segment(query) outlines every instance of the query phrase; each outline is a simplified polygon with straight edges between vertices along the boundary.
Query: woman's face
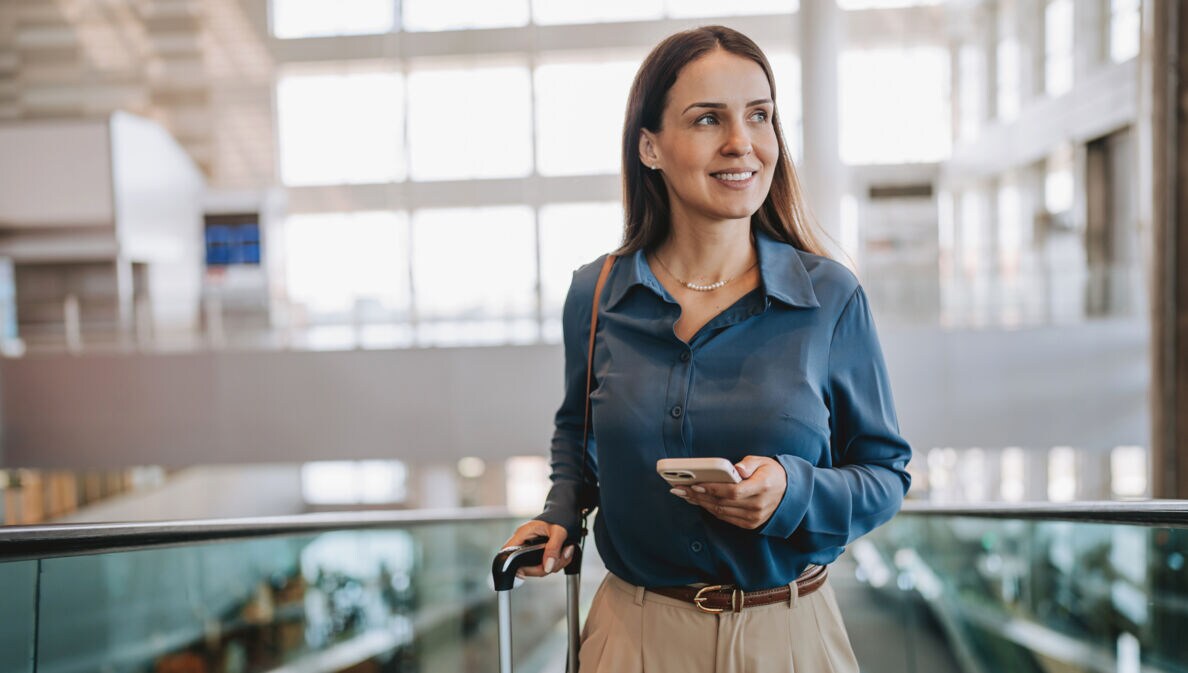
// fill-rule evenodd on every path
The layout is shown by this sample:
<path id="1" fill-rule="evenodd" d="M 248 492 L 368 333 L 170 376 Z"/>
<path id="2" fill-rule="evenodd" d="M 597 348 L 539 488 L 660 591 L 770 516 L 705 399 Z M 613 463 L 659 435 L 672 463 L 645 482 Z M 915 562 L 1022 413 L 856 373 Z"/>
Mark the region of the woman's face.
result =
<path id="1" fill-rule="evenodd" d="M 769 191 L 779 152 L 773 121 L 774 105 L 769 84 L 761 66 L 750 59 L 717 49 L 686 65 L 670 90 L 658 132 L 641 131 L 640 158 L 648 166 L 659 166 L 667 188 L 674 221 L 708 223 L 747 219 L 761 207 Z"/>

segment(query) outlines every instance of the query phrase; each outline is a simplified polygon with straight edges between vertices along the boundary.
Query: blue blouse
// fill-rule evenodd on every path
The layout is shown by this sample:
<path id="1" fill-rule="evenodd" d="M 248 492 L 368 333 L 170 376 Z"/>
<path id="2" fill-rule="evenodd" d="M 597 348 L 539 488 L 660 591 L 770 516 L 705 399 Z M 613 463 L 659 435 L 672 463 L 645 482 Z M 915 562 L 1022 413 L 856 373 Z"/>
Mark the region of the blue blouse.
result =
<path id="1" fill-rule="evenodd" d="M 595 344 L 591 434 L 587 469 L 597 476 L 598 487 L 583 486 L 581 460 L 588 340 L 594 288 L 604 258 L 576 270 L 564 308 L 565 397 L 556 417 L 551 451 L 553 484 L 540 520 L 565 526 L 573 537 L 580 528 L 578 510 L 584 504 L 598 504 L 594 533 L 598 550 L 610 573 L 639 586 L 672 586 L 698 582 L 731 583 L 751 591 L 790 583 L 810 564 L 826 564 L 837 558 L 848 543 L 890 519 L 897 511 L 911 481 L 906 469 L 912 450 L 899 433 L 888 376 L 865 295 L 853 274 L 835 261 L 807 253 L 756 231 L 761 285 L 712 319 L 685 344 L 673 332 L 682 309 L 655 277 L 642 251 L 616 261 L 604 288 Z M 669 457 L 723 457 L 735 463 L 747 455 L 771 456 L 787 471 L 787 487 L 781 503 L 764 525 L 753 532 L 728 524 L 670 494 L 654 468 L 658 459 Z"/>

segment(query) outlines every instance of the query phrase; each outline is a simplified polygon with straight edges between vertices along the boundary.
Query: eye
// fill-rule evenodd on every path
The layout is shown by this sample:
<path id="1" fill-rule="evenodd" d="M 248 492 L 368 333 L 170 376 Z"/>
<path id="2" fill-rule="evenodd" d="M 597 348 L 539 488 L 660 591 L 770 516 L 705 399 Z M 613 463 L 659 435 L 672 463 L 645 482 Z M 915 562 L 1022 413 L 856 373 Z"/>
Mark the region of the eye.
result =
<path id="1" fill-rule="evenodd" d="M 769 115 L 767 111 L 759 109 L 761 110 L 756 110 L 751 114 L 750 119 L 752 121 L 761 122 L 765 122 L 769 119 Z"/>
<path id="2" fill-rule="evenodd" d="M 712 125 L 717 124 L 717 119 L 715 115 L 711 113 L 708 113 L 699 117 L 694 121 L 694 125 Z"/>

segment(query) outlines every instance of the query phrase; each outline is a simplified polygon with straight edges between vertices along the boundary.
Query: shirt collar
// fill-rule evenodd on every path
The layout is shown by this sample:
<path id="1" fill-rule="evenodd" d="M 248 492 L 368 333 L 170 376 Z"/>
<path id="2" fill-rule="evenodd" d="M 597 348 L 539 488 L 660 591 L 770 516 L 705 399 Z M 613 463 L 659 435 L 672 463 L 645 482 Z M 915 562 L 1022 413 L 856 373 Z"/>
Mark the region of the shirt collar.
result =
<path id="1" fill-rule="evenodd" d="M 807 271 L 797 250 L 789 244 L 776 240 L 761 230 L 755 230 L 756 245 L 762 286 L 767 297 L 775 299 L 790 306 L 802 308 L 816 308 L 820 306 Z M 663 299 L 671 299 L 652 271 L 647 261 L 645 251 L 639 250 L 617 261 L 609 282 L 608 309 L 613 308 L 636 286 L 645 286 Z"/>

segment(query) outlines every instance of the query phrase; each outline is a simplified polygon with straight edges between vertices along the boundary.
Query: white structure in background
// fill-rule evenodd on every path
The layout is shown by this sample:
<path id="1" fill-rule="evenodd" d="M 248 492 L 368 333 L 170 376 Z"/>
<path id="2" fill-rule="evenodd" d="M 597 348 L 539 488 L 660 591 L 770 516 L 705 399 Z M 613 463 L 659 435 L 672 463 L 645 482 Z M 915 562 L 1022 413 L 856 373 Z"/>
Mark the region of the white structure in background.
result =
<path id="1" fill-rule="evenodd" d="M 48 345 L 130 345 L 160 329 L 193 330 L 197 320 L 201 273 L 203 176 L 186 152 L 157 123 L 119 111 L 106 119 L 73 121 L 44 120 L 0 125 L 0 256 L 12 259 L 20 337 L 25 340 Z"/>

